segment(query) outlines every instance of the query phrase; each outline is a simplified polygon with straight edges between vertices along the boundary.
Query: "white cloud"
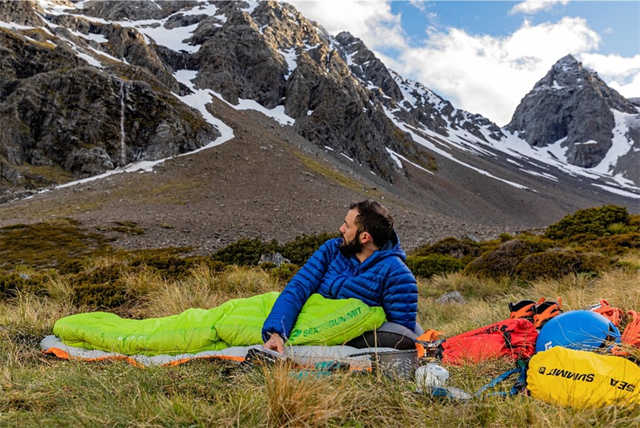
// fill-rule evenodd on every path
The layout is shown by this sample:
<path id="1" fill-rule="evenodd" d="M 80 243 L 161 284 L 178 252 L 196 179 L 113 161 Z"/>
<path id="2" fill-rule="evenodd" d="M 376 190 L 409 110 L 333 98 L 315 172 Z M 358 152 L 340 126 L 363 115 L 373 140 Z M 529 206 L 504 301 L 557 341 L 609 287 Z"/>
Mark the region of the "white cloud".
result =
<path id="1" fill-rule="evenodd" d="M 424 12 L 427 8 L 426 2 L 423 0 L 410 0 L 409 3 L 414 7 L 420 11 Z"/>
<path id="2" fill-rule="evenodd" d="M 556 61 L 567 54 L 577 54 L 596 49 L 600 42 L 600 36 L 589 28 L 582 18 L 564 18 L 558 22 L 533 25 L 526 21 L 521 28 L 509 36 L 501 38 L 472 35 L 460 29 L 450 28 L 443 32 L 433 33 L 423 46 L 405 51 L 399 59 L 402 68 L 397 70 L 402 74 L 419 81 L 449 100 L 457 107 L 476 113 L 481 113 L 501 126 L 507 124 L 519 102 L 538 80 L 542 78 Z"/>
<path id="3" fill-rule="evenodd" d="M 388 48 L 403 49 L 407 47 L 405 34 L 400 21 L 400 16 L 391 13 L 391 5 L 389 1 L 369 1 L 335 0 L 314 1 L 295 0 L 286 2 L 291 4 L 305 16 L 320 23 L 330 34 L 335 35 L 342 31 L 348 31 L 353 35 L 363 40 L 370 49 L 381 49 Z"/>
<path id="4" fill-rule="evenodd" d="M 625 58 L 618 55 L 606 55 L 585 53 L 576 57 L 582 62 L 584 66 L 597 72 L 600 77 L 612 88 L 616 90 L 624 96 L 628 98 L 636 98 L 640 97 L 640 54 L 630 58 Z"/>
<path id="5" fill-rule="evenodd" d="M 541 11 L 547 11 L 553 9 L 554 5 L 560 4 L 565 5 L 569 3 L 569 0 L 526 0 L 520 3 L 519 3 L 512 8 L 509 13 L 512 14 L 520 13 L 529 14 L 534 14 Z"/>

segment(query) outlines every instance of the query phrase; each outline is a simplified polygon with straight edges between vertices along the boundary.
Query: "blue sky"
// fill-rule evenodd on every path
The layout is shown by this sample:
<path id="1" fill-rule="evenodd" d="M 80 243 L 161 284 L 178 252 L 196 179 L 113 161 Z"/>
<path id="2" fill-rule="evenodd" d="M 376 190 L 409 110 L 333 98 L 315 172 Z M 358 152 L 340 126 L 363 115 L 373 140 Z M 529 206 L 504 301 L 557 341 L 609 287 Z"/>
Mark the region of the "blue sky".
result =
<path id="1" fill-rule="evenodd" d="M 378 0 L 360 1 L 338 0 L 308 1 L 289 1 L 306 16 L 318 22 L 334 35 L 341 31 L 348 31 L 360 38 L 391 68 L 407 78 L 419 81 L 460 108 L 482 114 L 502 126 L 506 125 L 519 102 L 556 61 L 567 54 L 572 54 L 587 67 L 596 71 L 607 84 L 628 98 L 640 97 L 640 1 L 586 1 L 552 0 L 498 1 L 398 1 Z"/>
<path id="2" fill-rule="evenodd" d="M 519 28 L 526 18 L 535 25 L 550 21 L 558 21 L 564 16 L 577 16 L 585 19 L 589 27 L 601 35 L 602 41 L 599 52 L 605 54 L 617 54 L 625 56 L 632 56 L 640 52 L 640 1 L 573 1 L 566 4 L 558 3 L 552 8 L 531 13 L 509 13 L 520 2 L 506 1 L 423 1 L 419 3 L 394 0 L 391 4 L 391 11 L 401 16 L 402 26 L 413 42 L 418 43 L 426 36 L 425 29 L 429 26 L 457 27 L 473 34 L 487 34 L 495 37 L 506 36 Z"/>

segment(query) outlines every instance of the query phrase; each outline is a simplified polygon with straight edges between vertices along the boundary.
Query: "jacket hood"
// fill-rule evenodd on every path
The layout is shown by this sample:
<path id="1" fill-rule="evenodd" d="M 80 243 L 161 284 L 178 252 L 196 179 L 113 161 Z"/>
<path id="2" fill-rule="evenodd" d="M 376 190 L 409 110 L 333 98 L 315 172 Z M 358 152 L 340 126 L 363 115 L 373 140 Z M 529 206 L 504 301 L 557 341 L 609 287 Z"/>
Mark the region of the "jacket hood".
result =
<path id="1" fill-rule="evenodd" d="M 391 238 L 382 248 L 374 253 L 374 255 L 377 253 L 389 253 L 384 255 L 385 257 L 390 255 L 394 255 L 400 257 L 404 262 L 406 259 L 406 254 L 400 244 L 399 238 L 395 230 L 393 230 Z"/>

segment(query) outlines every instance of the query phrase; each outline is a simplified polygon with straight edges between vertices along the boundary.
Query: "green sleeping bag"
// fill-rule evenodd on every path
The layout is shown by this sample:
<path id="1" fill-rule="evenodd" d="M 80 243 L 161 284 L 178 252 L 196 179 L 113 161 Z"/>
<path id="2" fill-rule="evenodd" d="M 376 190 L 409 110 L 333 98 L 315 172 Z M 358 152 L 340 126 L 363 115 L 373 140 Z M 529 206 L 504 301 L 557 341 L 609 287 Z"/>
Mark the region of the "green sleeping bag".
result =
<path id="1" fill-rule="evenodd" d="M 247 298 L 230 300 L 216 308 L 210 309 L 193 308 L 172 316 L 139 320 L 124 319 L 114 314 L 101 312 L 83 313 L 62 318 L 55 323 L 53 333 L 69 346 L 107 351 L 128 355 L 173 355 L 223 349 L 232 346 L 245 346 L 263 343 L 261 335 L 262 326 L 277 298 L 279 293 L 272 292 Z M 289 338 L 288 345 L 339 345 L 364 333 L 380 327 L 386 319 L 382 307 L 370 307 L 356 299 L 328 299 L 314 293 L 303 307 Z"/>

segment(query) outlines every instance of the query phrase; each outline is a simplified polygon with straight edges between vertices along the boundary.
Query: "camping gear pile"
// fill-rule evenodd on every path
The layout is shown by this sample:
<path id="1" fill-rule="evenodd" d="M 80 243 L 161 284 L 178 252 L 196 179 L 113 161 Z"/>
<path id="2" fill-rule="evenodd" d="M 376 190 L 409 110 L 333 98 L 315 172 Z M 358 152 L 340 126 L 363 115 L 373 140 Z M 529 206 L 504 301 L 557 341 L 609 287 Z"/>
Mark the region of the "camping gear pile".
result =
<path id="1" fill-rule="evenodd" d="M 415 340 L 420 358 L 430 361 L 436 360 L 455 365 L 474 363 L 491 358 L 506 357 L 516 361 L 516 367 L 502 374 L 473 394 L 448 387 L 442 382 L 426 382 L 422 372 L 415 372 L 419 391 L 437 397 L 468 399 L 490 395 L 512 395 L 522 393 L 551 404 L 580 408 L 640 404 L 640 318 L 635 310 L 626 312 L 611 306 L 604 298 L 597 304 L 585 309 L 563 312 L 561 299 L 547 302 L 544 298 L 537 302 L 528 300 L 509 305 L 511 314 L 509 319 L 442 340 L 432 330 Z M 516 374 L 518 379 L 508 392 L 493 392 L 494 388 Z M 625 325 L 622 335 L 618 328 Z"/>

